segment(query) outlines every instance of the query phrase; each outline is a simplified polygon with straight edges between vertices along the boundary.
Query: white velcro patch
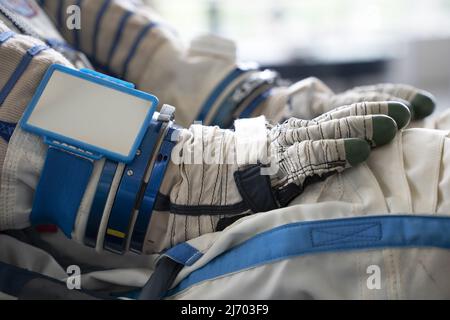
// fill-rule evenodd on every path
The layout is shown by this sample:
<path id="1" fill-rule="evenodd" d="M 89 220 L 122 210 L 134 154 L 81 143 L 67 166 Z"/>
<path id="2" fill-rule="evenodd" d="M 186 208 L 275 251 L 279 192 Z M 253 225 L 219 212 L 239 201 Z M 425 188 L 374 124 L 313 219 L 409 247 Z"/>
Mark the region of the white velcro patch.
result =
<path id="1" fill-rule="evenodd" d="M 265 117 L 261 115 L 260 117 L 247 119 L 239 119 L 234 122 L 236 137 L 235 142 L 237 163 L 239 166 L 243 165 L 256 164 L 259 162 L 266 164 L 269 158 Z"/>

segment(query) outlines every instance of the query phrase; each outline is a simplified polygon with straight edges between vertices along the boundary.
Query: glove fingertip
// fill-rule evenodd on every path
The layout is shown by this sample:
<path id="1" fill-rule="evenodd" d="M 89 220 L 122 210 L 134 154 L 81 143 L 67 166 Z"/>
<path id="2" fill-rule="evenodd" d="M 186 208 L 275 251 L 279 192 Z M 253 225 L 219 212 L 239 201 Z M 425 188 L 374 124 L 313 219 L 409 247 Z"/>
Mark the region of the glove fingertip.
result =
<path id="1" fill-rule="evenodd" d="M 355 138 L 344 139 L 344 146 L 346 155 L 346 159 L 348 163 L 352 166 L 356 165 L 365 161 L 369 157 L 371 150 L 370 146 L 368 142 L 364 140 Z"/>
<path id="2" fill-rule="evenodd" d="M 426 92 L 420 92 L 415 95 L 415 96 L 411 102 L 411 105 L 414 110 L 414 118 L 417 119 L 422 119 L 428 116 L 433 113 L 434 110 L 436 105 L 434 97 L 430 94 Z"/>
<path id="3" fill-rule="evenodd" d="M 376 115 L 372 117 L 373 125 L 373 131 L 372 140 L 375 146 L 380 146 L 389 143 L 395 136 L 397 132 L 397 125 L 395 121 L 391 117 L 383 115 Z"/>
<path id="4" fill-rule="evenodd" d="M 408 107 L 404 104 L 399 102 L 390 101 L 389 103 L 388 101 L 388 115 L 395 120 L 399 129 L 401 129 L 405 127 L 409 124 L 411 118 L 411 114 Z"/>

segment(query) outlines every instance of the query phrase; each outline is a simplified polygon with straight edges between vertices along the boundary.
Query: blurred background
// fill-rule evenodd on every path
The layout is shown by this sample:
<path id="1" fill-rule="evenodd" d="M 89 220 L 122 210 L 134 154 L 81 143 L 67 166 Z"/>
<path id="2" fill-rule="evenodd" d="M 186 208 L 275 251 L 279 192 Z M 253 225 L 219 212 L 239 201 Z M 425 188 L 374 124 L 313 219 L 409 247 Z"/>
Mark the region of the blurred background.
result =
<path id="1" fill-rule="evenodd" d="M 450 0 L 262 0 L 254 1 L 232 0 L 147 0 L 176 30 L 180 37 L 188 41 L 194 36 L 210 32 L 230 38 L 237 42 L 240 60 L 258 61 L 262 66 L 276 69 L 286 78 L 295 80 L 310 76 L 318 76 L 338 92 L 356 85 L 371 84 L 379 82 L 399 82 L 411 84 L 430 91 L 437 97 L 440 109 L 450 107 Z"/>

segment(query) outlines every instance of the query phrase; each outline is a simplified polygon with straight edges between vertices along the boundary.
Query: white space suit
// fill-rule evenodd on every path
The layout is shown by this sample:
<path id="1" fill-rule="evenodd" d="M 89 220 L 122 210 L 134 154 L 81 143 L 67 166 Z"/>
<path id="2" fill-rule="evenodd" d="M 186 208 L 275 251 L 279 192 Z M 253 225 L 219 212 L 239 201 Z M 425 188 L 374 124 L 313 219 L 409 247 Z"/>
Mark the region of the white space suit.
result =
<path id="1" fill-rule="evenodd" d="M 220 219 L 228 216 L 185 216 L 180 225 L 179 215 L 161 209 L 150 229 L 155 244 L 146 248 L 147 256 L 125 253 L 126 257 L 85 247 L 59 233 L 37 233 L 29 229 L 1 234 L 0 261 L 60 280 L 67 279 L 66 266 L 76 264 L 82 269 L 83 289 L 126 295 L 145 284 L 161 256 L 158 251 L 190 239 L 189 245 L 197 255 L 182 269 L 172 286 L 181 288 L 171 292 L 172 297 L 207 298 L 306 298 L 416 298 L 426 291 L 429 297 L 448 297 L 450 286 L 442 280 L 439 286 L 430 279 L 441 278 L 449 251 L 441 249 L 400 249 L 380 249 L 373 251 L 342 253 L 326 253 L 305 258 L 291 259 L 253 269 L 250 273 L 244 268 L 211 276 L 182 285 L 183 280 L 217 255 L 275 227 L 294 222 L 391 213 L 419 214 L 447 214 L 444 191 L 447 179 L 446 164 L 446 132 L 415 129 L 402 131 L 391 144 L 374 151 L 368 162 L 310 186 L 286 208 L 254 215 L 226 223 L 224 231 L 214 232 Z M 428 97 L 412 87 L 359 88 L 337 97 L 318 80 L 310 79 L 289 88 L 274 87 L 274 76 L 248 67 L 238 67 L 235 58 L 235 48 L 231 42 L 213 37 L 205 37 L 195 40 L 189 49 L 182 47 L 169 29 L 159 26 L 164 24 L 149 8 L 125 1 L 47 1 L 40 2 L 60 29 L 65 39 L 86 54 L 96 67 L 135 83 L 141 90 L 154 92 L 161 100 L 181 107 L 177 115 L 178 122 L 187 125 L 198 116 L 208 124 L 225 118 L 217 112 L 232 102 L 238 115 L 247 110 L 250 115 L 264 114 L 270 119 L 277 121 L 302 112 L 316 115 L 342 104 L 368 100 L 386 101 L 396 97 L 413 108 L 419 94 L 422 100 Z M 46 150 L 39 138 L 24 132 L 16 126 L 35 89 L 50 63 L 79 67 L 86 63 L 84 57 L 64 44 L 34 1 L 22 1 L 18 7 L 5 0 L 0 3 L 9 26 L 1 25 L 3 38 L 0 59 L 4 67 L 1 85 L 5 88 L 31 47 L 42 46 L 40 39 L 63 52 L 64 56 L 47 47 L 42 47 L 33 55 L 31 63 L 18 80 L 19 85 L 11 86 L 4 95 L 0 112 L 3 139 L 0 143 L 0 163 L 3 167 L 0 199 L 2 229 L 20 229 L 29 225 L 27 218 L 33 201 L 32 194 L 37 185 Z M 172 204 L 178 204 L 173 198 L 184 197 L 183 204 L 190 206 L 189 181 L 172 178 L 169 168 L 169 178 L 162 183 L 161 192 L 169 195 Z M 381 291 L 366 290 L 363 285 L 367 261 L 382 268 Z M 63 9 L 70 4 L 82 5 L 81 30 L 69 30 L 63 26 L 66 16 Z M 227 134 L 217 129 L 199 129 L 195 127 L 184 137 L 185 141 L 210 135 L 213 142 L 221 134 L 226 144 Z M 221 196 L 199 196 L 197 206 L 215 202 L 222 207 L 230 200 L 243 199 L 238 190 L 231 190 L 223 204 Z M 375 141 L 376 128 L 362 133 L 357 124 L 347 134 Z M 300 282 L 293 287 L 291 277 L 280 277 L 284 270 L 295 273 L 299 263 L 305 272 L 295 278 Z M 236 101 L 227 98 L 248 85 L 253 89 Z M 253 109 L 254 101 L 270 87 L 274 92 L 266 96 L 258 108 Z M 172 239 L 166 232 L 185 228 L 184 236 Z M 252 290 L 262 276 L 268 280 L 261 290 Z M 387 104 L 376 104 L 380 113 L 391 115 Z M 90 211 L 81 205 L 76 226 L 82 226 L 82 213 Z M 80 240 L 83 228 L 76 228 L 72 234 L 73 240 Z M 286 108 L 289 98 L 295 106 L 305 105 L 309 108 Z M 323 266 L 337 266 L 335 271 L 316 268 L 316 264 Z M 349 116 L 370 116 L 371 113 L 349 112 Z M 11 43 L 11 29 L 34 37 L 15 34 Z M 341 171 L 348 166 L 345 162 L 330 172 Z M 244 272 L 248 282 L 243 286 L 240 275 Z M 327 282 L 320 276 L 332 273 Z M 246 208 L 237 212 L 245 215 L 250 211 Z M 403 264 L 417 267 L 401 270 Z M 333 155 L 326 150 L 320 157 Z M 29 21 L 27 29 L 20 21 Z M 223 183 L 231 181 L 227 173 Z M 215 93 L 224 81 L 226 85 Z M 6 292 L 5 297 L 15 296 Z M 171 192 L 181 190 L 174 196 Z"/>

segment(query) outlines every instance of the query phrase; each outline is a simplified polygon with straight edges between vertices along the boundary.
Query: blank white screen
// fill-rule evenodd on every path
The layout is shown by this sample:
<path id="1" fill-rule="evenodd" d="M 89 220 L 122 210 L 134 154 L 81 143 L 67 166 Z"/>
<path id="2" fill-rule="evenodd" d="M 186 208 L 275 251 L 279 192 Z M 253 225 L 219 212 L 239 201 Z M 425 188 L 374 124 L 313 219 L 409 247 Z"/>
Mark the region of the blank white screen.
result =
<path id="1" fill-rule="evenodd" d="M 27 123 L 33 126 L 49 131 L 125 156 L 129 155 L 147 114 L 152 106 L 150 101 L 121 92 L 59 71 L 55 70 L 32 113 Z"/>

